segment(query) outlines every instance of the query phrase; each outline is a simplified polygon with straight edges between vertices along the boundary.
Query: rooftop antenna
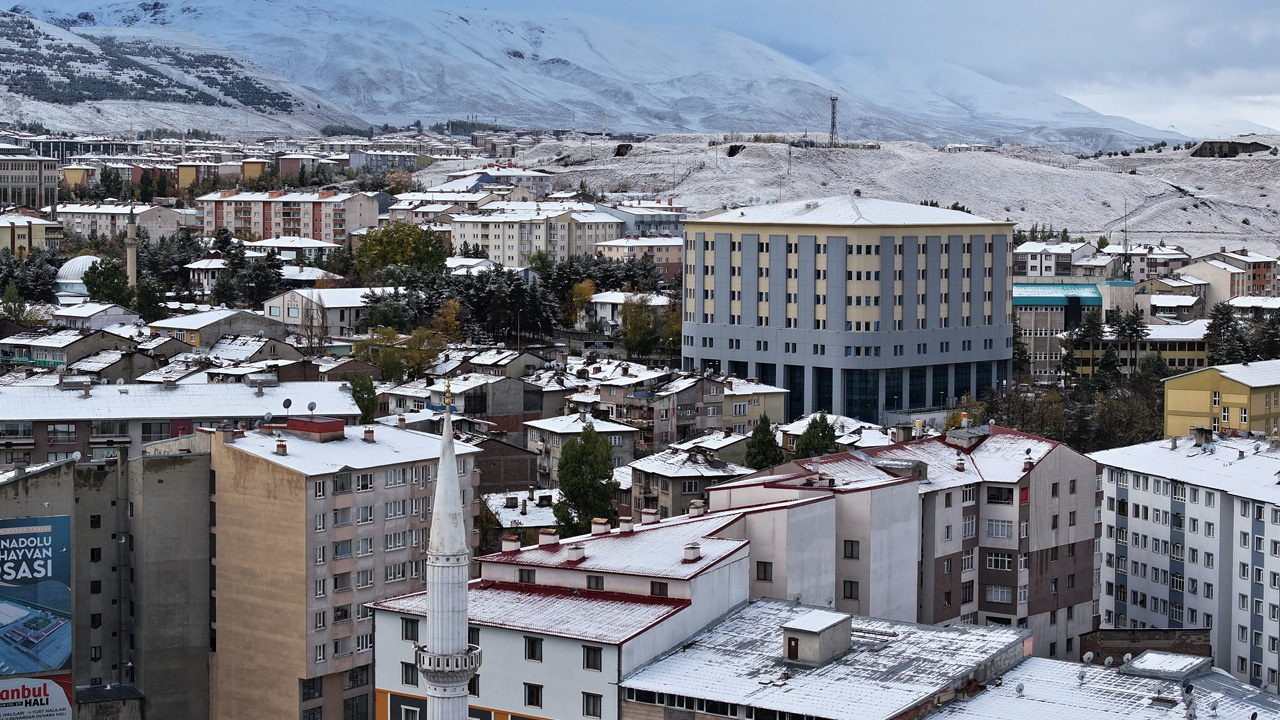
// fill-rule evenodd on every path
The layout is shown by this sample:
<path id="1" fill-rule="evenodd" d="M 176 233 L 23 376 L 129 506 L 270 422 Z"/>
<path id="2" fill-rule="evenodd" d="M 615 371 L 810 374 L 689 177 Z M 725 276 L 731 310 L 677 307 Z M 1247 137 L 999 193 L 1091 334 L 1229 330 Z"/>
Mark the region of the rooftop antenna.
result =
<path id="1" fill-rule="evenodd" d="M 832 95 L 830 98 L 830 130 L 829 145 L 834 147 L 838 139 L 837 124 L 837 118 L 838 96 Z"/>

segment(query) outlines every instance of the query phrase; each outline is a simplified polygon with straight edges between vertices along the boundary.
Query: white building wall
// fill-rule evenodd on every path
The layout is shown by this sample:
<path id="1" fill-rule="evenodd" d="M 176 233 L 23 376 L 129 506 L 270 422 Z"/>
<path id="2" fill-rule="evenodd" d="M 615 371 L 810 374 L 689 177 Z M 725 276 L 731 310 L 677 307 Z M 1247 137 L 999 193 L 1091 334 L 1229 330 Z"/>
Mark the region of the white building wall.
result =
<path id="1" fill-rule="evenodd" d="M 907 482 L 875 489 L 870 494 L 871 500 L 866 524 L 874 541 L 862 547 L 866 580 L 860 584 L 861 592 L 869 595 L 869 604 L 862 614 L 914 623 L 917 619 L 917 602 L 920 525 L 920 504 L 917 482 Z"/>

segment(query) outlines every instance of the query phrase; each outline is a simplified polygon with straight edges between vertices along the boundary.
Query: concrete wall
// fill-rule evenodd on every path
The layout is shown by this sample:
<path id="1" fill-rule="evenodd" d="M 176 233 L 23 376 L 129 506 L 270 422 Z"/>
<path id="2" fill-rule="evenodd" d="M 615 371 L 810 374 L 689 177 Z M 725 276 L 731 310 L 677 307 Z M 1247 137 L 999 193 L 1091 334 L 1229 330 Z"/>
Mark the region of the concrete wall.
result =
<path id="1" fill-rule="evenodd" d="M 136 682 L 146 695 L 147 712 L 153 717 L 209 717 L 209 650 L 210 544 L 207 530 L 210 520 L 209 434 L 198 434 L 147 446 L 147 456 L 128 462 L 128 506 L 132 514 L 131 531 L 139 540 L 134 551 L 134 592 L 137 603 Z"/>

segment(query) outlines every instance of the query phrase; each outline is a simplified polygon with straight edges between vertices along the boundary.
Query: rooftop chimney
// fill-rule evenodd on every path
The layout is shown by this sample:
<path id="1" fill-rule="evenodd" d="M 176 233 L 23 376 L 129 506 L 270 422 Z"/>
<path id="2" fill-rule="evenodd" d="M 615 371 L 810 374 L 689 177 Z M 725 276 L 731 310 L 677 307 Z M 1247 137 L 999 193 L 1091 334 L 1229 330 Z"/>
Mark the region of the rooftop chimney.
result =
<path id="1" fill-rule="evenodd" d="M 374 433 L 374 429 L 371 427 L 365 427 L 363 435 L 363 441 L 367 443 L 375 443 Z"/>
<path id="2" fill-rule="evenodd" d="M 404 414 L 399 414 L 397 417 L 397 427 L 400 429 L 404 429 L 407 427 L 407 423 L 406 418 Z"/>
<path id="3" fill-rule="evenodd" d="M 963 454 L 958 454 L 956 458 L 955 465 L 956 471 L 961 472 L 965 472 L 965 460 Z"/>
<path id="4" fill-rule="evenodd" d="M 1178 446 L 1178 436 L 1174 435 L 1171 439 L 1171 443 L 1170 450 L 1177 450 Z M 1273 443 L 1274 445 L 1274 440 Z"/>
<path id="5" fill-rule="evenodd" d="M 91 389 L 92 383 L 86 383 L 83 388 L 81 397 L 87 398 L 91 397 Z"/>
<path id="6" fill-rule="evenodd" d="M 287 456 L 287 446 L 286 442 L 283 438 L 279 438 L 276 443 L 276 449 L 275 451 L 277 455 L 283 456 Z"/>
<path id="7" fill-rule="evenodd" d="M 691 502 L 688 513 L 688 517 L 700 517 L 705 514 L 705 502 L 699 499 Z"/>
<path id="8" fill-rule="evenodd" d="M 585 559 L 585 546 L 579 543 L 569 545 L 567 551 L 569 562 L 578 562 Z"/>
<path id="9" fill-rule="evenodd" d="M 701 559 L 701 551 L 700 544 L 695 542 L 684 545 L 684 562 L 688 563 L 695 562 Z"/>
<path id="10" fill-rule="evenodd" d="M 520 499 L 520 515 L 527 515 L 528 509 L 528 499 Z"/>
<path id="11" fill-rule="evenodd" d="M 963 411 L 961 414 L 961 427 L 965 428 L 969 427 L 969 416 L 967 411 Z"/>
<path id="12" fill-rule="evenodd" d="M 633 517 L 631 516 L 619 517 L 619 530 L 623 533 L 628 533 L 633 531 L 634 527 Z"/>
<path id="13" fill-rule="evenodd" d="M 1023 472 L 1030 472 L 1034 467 L 1034 460 L 1029 456 L 1025 456 L 1023 463 Z"/>
<path id="14" fill-rule="evenodd" d="M 502 552 L 508 552 L 519 551 L 521 548 L 521 542 L 519 537 L 515 535 L 502 536 Z"/>
<path id="15" fill-rule="evenodd" d="M 659 511 L 656 509 L 642 509 L 641 525 L 647 525 L 659 523 Z"/>
<path id="16" fill-rule="evenodd" d="M 553 529 L 547 528 L 539 531 L 538 542 L 539 546 L 548 545 L 554 545 L 558 544 L 560 539 L 557 531 Z"/>
<path id="17" fill-rule="evenodd" d="M 510 509 L 514 509 L 519 507 L 519 497 L 512 495 L 508 495 L 504 500 L 504 507 Z"/>
<path id="18" fill-rule="evenodd" d="M 597 535 L 608 534 L 611 528 L 609 520 L 605 518 L 593 518 L 591 525 L 591 535 Z"/>

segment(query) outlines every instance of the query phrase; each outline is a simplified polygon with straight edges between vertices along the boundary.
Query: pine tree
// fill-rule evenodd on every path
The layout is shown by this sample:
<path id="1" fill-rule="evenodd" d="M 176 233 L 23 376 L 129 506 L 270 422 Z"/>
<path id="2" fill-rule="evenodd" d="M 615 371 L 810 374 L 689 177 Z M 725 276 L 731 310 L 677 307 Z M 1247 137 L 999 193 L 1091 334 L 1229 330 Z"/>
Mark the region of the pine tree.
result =
<path id="1" fill-rule="evenodd" d="M 129 285 L 127 269 L 123 263 L 115 259 L 107 259 L 90 266 L 85 272 L 82 278 L 90 299 L 96 302 L 112 303 L 125 307 L 131 307 L 134 299 L 134 289 Z"/>
<path id="2" fill-rule="evenodd" d="M 151 173 L 149 169 L 144 169 L 141 176 L 137 187 L 138 191 L 139 201 L 146 203 L 150 203 L 154 196 L 154 181 Z"/>
<path id="3" fill-rule="evenodd" d="M 1245 342 L 1243 332 L 1231 306 L 1226 301 L 1215 304 L 1210 311 L 1210 320 L 1205 333 L 1205 339 L 1209 365 L 1215 365 L 1241 363 L 1247 359 Z"/>
<path id="4" fill-rule="evenodd" d="M 832 451 L 835 447 L 835 433 L 834 428 L 830 423 L 825 412 L 820 412 L 816 418 L 812 418 L 805 430 L 796 441 L 795 458 L 807 458 L 817 456 Z"/>
<path id="5" fill-rule="evenodd" d="M 775 434 L 767 414 L 763 414 L 746 442 L 745 455 L 745 462 L 747 466 L 757 470 L 781 464 L 785 459 L 782 448 L 778 445 Z"/>
<path id="6" fill-rule="evenodd" d="M 5 287 L 2 298 L 0 298 L 0 314 L 19 324 L 25 321 L 28 307 L 26 301 L 21 297 L 16 282 L 10 281 Z"/>
<path id="7" fill-rule="evenodd" d="M 591 424 L 587 424 L 580 436 L 571 439 L 562 446 L 557 475 L 562 498 L 553 508 L 561 537 L 571 537 L 588 533 L 594 518 L 614 519 L 613 499 L 619 486 L 612 478 L 612 453 L 607 438 L 597 433 Z"/>
<path id="8" fill-rule="evenodd" d="M 1014 375 L 1019 376 L 1028 374 L 1031 370 L 1031 357 L 1021 330 L 1017 314 L 1015 314 L 1012 328 L 1013 350 L 1012 362 Z"/>

